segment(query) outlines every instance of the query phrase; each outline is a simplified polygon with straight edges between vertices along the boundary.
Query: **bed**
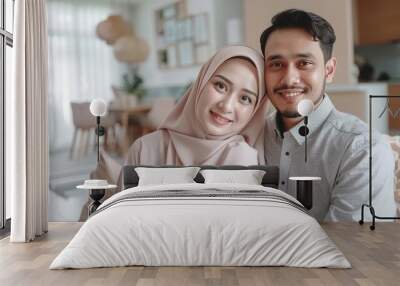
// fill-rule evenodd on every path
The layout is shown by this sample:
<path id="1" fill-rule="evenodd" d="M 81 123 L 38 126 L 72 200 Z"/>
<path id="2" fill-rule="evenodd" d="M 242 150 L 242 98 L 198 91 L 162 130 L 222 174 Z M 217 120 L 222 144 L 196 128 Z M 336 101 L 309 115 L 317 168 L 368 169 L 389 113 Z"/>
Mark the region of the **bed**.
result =
<path id="1" fill-rule="evenodd" d="M 82 227 L 72 240 L 50 265 L 50 269 L 109 267 L 136 265 L 153 266 L 277 266 L 351 268 L 350 264 L 343 254 L 330 239 L 316 220 L 307 214 L 307 210 L 295 199 L 277 189 L 279 171 L 277 167 L 254 166 L 247 167 L 239 166 L 202 166 L 201 170 L 219 169 L 228 170 L 265 170 L 260 185 L 229 183 L 205 183 L 202 175 L 198 173 L 192 183 L 141 185 L 140 186 L 136 166 L 124 166 L 123 171 L 123 191 L 106 200 Z"/>

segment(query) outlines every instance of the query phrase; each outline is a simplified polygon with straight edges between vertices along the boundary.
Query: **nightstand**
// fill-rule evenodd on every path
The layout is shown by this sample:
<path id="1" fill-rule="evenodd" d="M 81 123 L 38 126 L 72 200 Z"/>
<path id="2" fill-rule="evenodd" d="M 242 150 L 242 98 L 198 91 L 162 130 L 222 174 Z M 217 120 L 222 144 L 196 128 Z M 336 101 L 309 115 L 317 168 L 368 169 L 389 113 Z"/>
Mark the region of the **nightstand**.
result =
<path id="1" fill-rule="evenodd" d="M 105 180 L 85 180 L 84 184 L 82 185 L 77 186 L 78 189 L 87 189 L 89 190 L 89 194 L 90 198 L 94 201 L 88 206 L 88 212 L 89 216 L 94 212 L 97 210 L 97 209 L 101 204 L 100 200 L 104 197 L 106 188 L 107 189 L 112 189 L 118 187 L 115 185 L 111 185 Z"/>
<path id="2" fill-rule="evenodd" d="M 319 177 L 310 177 L 303 176 L 299 177 L 289 177 L 289 180 L 296 181 L 296 196 L 297 200 L 301 202 L 307 210 L 313 209 L 312 208 L 313 204 L 313 181 L 319 181 L 322 179 Z"/>

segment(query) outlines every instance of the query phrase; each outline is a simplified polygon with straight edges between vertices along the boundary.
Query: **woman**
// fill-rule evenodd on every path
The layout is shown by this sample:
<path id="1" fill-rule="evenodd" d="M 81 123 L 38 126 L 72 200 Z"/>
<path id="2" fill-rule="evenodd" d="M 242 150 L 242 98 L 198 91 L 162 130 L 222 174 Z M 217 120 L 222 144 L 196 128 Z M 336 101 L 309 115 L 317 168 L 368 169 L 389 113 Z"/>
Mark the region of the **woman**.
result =
<path id="1" fill-rule="evenodd" d="M 133 165 L 174 165 L 178 166 L 195 165 L 225 165 L 234 164 L 241 165 L 264 164 L 264 154 L 260 154 L 256 149 L 263 150 L 262 146 L 263 142 L 264 116 L 266 111 L 267 100 L 264 93 L 264 61 L 260 54 L 251 48 L 240 46 L 230 46 L 220 50 L 203 66 L 196 80 L 169 115 L 157 131 L 144 136 L 136 140 L 129 150 L 126 164 Z"/>

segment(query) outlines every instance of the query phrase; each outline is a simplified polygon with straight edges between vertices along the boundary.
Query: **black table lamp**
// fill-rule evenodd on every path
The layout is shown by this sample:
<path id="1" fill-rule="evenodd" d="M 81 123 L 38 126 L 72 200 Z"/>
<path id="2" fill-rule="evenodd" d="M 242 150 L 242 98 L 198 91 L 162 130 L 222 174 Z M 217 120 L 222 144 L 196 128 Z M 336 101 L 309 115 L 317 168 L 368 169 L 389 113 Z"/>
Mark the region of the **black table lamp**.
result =
<path id="1" fill-rule="evenodd" d="M 104 135 L 105 133 L 105 129 L 104 127 L 100 125 L 100 117 L 104 116 L 106 114 L 107 108 L 106 104 L 103 100 L 99 99 L 95 99 L 91 102 L 90 107 L 90 111 L 92 115 L 96 117 L 96 121 L 97 125 L 96 129 L 97 141 L 97 164 L 99 161 L 99 137 Z"/>
<path id="2" fill-rule="evenodd" d="M 289 179 L 296 182 L 296 196 L 297 200 L 301 202 L 305 207 L 308 210 L 312 209 L 313 205 L 313 181 L 317 181 L 322 179 L 319 177 L 313 177 L 309 176 L 309 177 L 302 176 L 300 177 L 290 177 Z M 312 101 L 308 99 L 303 99 L 298 103 L 297 110 L 300 115 L 304 117 L 304 125 L 299 128 L 299 134 L 305 137 L 305 162 L 307 162 L 307 135 L 309 134 L 309 130 L 307 126 L 308 124 L 308 116 L 312 113 L 314 109 L 314 105 Z"/>
<path id="3" fill-rule="evenodd" d="M 314 105 L 312 101 L 308 99 L 303 99 L 298 103 L 297 110 L 300 115 L 304 117 L 304 125 L 299 128 L 299 133 L 300 135 L 305 137 L 305 162 L 307 162 L 307 135 L 309 134 L 309 130 L 307 126 L 308 124 L 308 115 L 313 112 L 314 106 Z"/>

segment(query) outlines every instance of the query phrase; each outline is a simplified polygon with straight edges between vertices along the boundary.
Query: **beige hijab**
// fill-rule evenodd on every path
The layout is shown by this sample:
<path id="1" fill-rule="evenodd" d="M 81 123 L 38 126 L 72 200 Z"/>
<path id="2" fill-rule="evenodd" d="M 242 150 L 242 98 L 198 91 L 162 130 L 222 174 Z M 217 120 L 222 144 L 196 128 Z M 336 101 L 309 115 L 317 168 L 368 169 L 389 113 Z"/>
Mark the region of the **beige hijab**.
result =
<path id="1" fill-rule="evenodd" d="M 239 164 L 237 165 L 265 164 L 263 149 L 265 115 L 268 103 L 265 95 L 264 78 L 264 61 L 261 55 L 256 51 L 250 48 L 243 46 L 230 46 L 221 49 L 206 63 L 202 67 L 195 81 L 186 93 L 179 101 L 176 107 L 171 112 L 159 129 L 167 132 L 169 136 L 162 136 L 170 141 L 166 143 L 166 150 L 165 164 L 182 165 L 205 165 L 209 164 L 216 165 Z M 257 72 L 258 93 L 257 102 L 250 121 L 239 134 L 228 134 L 224 136 L 210 136 L 205 134 L 198 121 L 196 114 L 196 106 L 199 101 L 202 90 L 218 68 L 226 61 L 235 57 L 243 57 L 248 59 L 255 65 Z"/>

